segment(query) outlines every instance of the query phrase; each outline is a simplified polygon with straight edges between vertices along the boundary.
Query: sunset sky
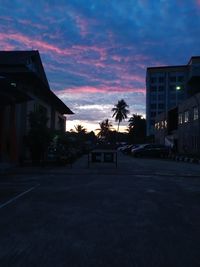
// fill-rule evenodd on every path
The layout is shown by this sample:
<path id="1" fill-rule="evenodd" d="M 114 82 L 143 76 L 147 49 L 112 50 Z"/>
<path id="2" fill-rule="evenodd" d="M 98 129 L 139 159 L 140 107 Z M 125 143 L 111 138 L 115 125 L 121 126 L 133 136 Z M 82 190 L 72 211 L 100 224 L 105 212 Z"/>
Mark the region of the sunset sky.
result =
<path id="1" fill-rule="evenodd" d="M 75 114 L 68 117 L 67 130 L 72 128 L 77 124 L 81 124 L 89 130 L 98 128 L 98 123 L 107 118 L 112 120 L 112 107 L 119 100 L 123 98 L 129 106 L 130 115 L 134 113 L 145 114 L 145 80 L 146 68 L 150 66 L 167 65 L 178 65 L 187 64 L 191 56 L 200 55 L 200 0 L 34 0 L 0 0 L 0 50 L 39 50 L 49 83 L 51 88 L 67 105 Z M 123 124 L 127 126 L 127 121 Z"/>

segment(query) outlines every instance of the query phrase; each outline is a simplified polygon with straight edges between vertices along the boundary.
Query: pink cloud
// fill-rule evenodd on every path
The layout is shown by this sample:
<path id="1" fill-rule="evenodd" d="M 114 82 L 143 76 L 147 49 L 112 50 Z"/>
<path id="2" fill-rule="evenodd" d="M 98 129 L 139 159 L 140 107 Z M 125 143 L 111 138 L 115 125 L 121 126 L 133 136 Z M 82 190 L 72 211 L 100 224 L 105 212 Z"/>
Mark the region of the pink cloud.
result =
<path id="1" fill-rule="evenodd" d="M 200 7 L 200 0 L 196 0 L 197 5 Z"/>
<path id="2" fill-rule="evenodd" d="M 128 92 L 141 93 L 145 94 L 146 93 L 146 89 L 142 88 L 125 88 L 113 86 L 105 86 L 106 85 L 97 87 L 91 86 L 83 86 L 79 87 L 67 88 L 57 91 L 54 91 L 57 95 L 62 96 L 63 96 L 66 94 L 72 94 L 89 93 L 108 93 L 121 92 L 126 93 Z"/>
<path id="3" fill-rule="evenodd" d="M 36 40 L 32 38 L 19 33 L 0 33 L 0 40 L 14 41 L 16 41 L 22 43 L 25 47 L 30 48 L 38 49 L 38 50 L 47 52 L 52 52 L 62 55 L 68 56 L 72 54 L 70 49 L 62 49 L 56 46 L 40 40 Z"/>

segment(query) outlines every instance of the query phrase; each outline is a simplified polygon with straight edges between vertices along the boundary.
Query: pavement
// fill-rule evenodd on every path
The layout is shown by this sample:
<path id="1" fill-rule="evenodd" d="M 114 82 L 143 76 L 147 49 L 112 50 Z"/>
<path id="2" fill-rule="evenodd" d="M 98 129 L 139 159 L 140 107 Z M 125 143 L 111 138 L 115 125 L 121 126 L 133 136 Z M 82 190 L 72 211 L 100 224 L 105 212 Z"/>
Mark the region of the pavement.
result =
<path id="1" fill-rule="evenodd" d="M 101 266 L 140 267 L 173 266 L 177 267 L 200 266 L 200 257 L 199 253 L 200 245 L 200 166 L 183 162 L 174 162 L 169 160 L 147 159 L 136 159 L 119 154 L 117 169 L 113 163 L 92 163 L 88 169 L 86 155 L 81 158 L 71 166 L 61 167 L 28 168 L 16 169 L 14 173 L 0 176 L 0 267 L 37 266 L 97 267 Z"/>

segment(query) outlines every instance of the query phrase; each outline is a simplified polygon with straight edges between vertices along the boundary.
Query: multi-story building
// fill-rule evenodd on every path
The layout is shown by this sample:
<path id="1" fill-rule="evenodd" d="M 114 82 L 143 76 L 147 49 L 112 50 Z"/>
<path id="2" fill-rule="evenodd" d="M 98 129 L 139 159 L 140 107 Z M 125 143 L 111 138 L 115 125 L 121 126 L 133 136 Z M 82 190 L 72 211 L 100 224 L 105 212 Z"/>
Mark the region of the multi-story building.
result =
<path id="1" fill-rule="evenodd" d="M 147 130 L 147 136 L 154 135 L 155 127 L 155 119 L 158 114 L 163 113 L 167 114 L 168 110 L 175 108 L 177 106 L 191 94 L 190 88 L 191 88 L 188 82 L 189 80 L 191 81 L 193 77 L 200 75 L 200 56 L 191 57 L 191 58 L 187 65 L 173 66 L 169 66 L 151 67 L 147 68 L 146 79 L 146 108 Z"/>

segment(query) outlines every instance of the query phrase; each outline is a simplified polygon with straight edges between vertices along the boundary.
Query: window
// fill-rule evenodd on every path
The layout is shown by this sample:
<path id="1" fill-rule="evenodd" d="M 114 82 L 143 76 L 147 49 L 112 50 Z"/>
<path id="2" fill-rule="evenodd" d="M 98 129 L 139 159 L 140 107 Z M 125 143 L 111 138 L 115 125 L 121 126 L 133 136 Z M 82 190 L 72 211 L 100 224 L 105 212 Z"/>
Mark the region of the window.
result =
<path id="1" fill-rule="evenodd" d="M 160 104 L 162 103 L 158 104 L 158 109 L 164 109 L 164 104 Z"/>
<path id="2" fill-rule="evenodd" d="M 152 83 L 156 83 L 157 80 L 156 77 L 151 77 L 150 82 Z"/>
<path id="3" fill-rule="evenodd" d="M 159 94 L 158 96 L 158 100 L 162 100 L 163 102 L 164 98 L 164 94 Z"/>
<path id="4" fill-rule="evenodd" d="M 169 78 L 170 82 L 174 82 L 172 83 L 176 82 L 176 76 L 172 76 L 170 77 Z"/>
<path id="5" fill-rule="evenodd" d="M 154 111 L 152 112 L 151 113 L 151 117 L 155 117 L 156 116 L 156 112 Z"/>
<path id="6" fill-rule="evenodd" d="M 156 109 L 156 104 L 151 104 L 150 107 L 152 109 Z"/>
<path id="7" fill-rule="evenodd" d="M 181 124 L 183 123 L 183 115 L 184 114 L 180 113 L 178 115 L 178 123 Z"/>
<path id="8" fill-rule="evenodd" d="M 198 107 L 194 107 L 193 110 L 193 120 L 197 120 L 198 118 L 198 114 L 199 116 L 198 111 Z"/>
<path id="9" fill-rule="evenodd" d="M 186 124 L 189 120 L 189 111 L 185 111 L 184 114 L 184 121 Z"/>
<path id="10" fill-rule="evenodd" d="M 184 80 L 184 76 L 178 76 L 177 79 L 178 77 L 178 82 L 183 82 Z"/>
<path id="11" fill-rule="evenodd" d="M 155 94 L 151 94 L 151 96 L 150 97 L 151 101 L 155 102 L 157 99 L 157 95 Z"/>
<path id="12" fill-rule="evenodd" d="M 164 86 L 159 86 L 158 89 L 158 91 L 164 91 Z"/>
<path id="13" fill-rule="evenodd" d="M 164 81 L 164 77 L 159 77 L 159 83 L 163 83 Z"/>
<path id="14" fill-rule="evenodd" d="M 157 89 L 157 87 L 155 86 L 150 86 L 150 90 L 151 92 L 155 92 Z"/>
<path id="15" fill-rule="evenodd" d="M 150 123 L 151 125 L 155 125 L 155 120 L 151 120 Z"/>

